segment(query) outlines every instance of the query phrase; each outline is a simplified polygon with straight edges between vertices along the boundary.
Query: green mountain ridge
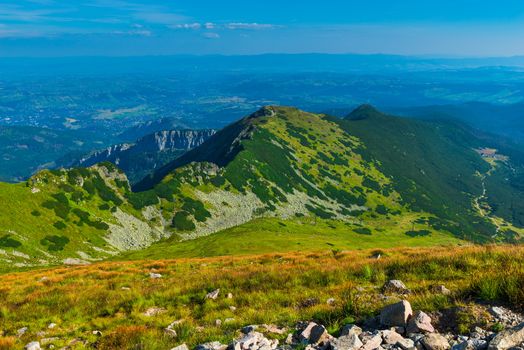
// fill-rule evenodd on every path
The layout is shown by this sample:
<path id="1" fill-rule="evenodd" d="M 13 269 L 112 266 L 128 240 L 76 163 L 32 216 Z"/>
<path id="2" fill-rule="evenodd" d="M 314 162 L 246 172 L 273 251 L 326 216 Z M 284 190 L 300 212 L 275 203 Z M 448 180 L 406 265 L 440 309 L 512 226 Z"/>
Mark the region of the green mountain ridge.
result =
<path id="1" fill-rule="evenodd" d="M 314 249 L 347 249 L 401 245 L 457 244 L 464 240 L 483 242 L 520 240 L 524 232 L 524 209 L 518 200 L 524 193 L 519 180 L 524 168 L 519 150 L 492 158 L 480 155 L 479 149 L 496 145 L 478 137 L 468 129 L 452 124 L 405 119 L 386 115 L 366 104 L 358 108 L 344 119 L 304 112 L 292 107 L 267 106 L 216 133 L 205 142 L 143 180 L 132 191 L 125 175 L 109 162 L 86 168 L 40 172 L 24 184 L 1 184 L 0 263 L 23 267 L 59 263 L 79 263 L 112 257 L 130 251 L 125 257 L 150 257 L 197 256 Z M 247 243 L 232 246 L 244 236 Z"/>

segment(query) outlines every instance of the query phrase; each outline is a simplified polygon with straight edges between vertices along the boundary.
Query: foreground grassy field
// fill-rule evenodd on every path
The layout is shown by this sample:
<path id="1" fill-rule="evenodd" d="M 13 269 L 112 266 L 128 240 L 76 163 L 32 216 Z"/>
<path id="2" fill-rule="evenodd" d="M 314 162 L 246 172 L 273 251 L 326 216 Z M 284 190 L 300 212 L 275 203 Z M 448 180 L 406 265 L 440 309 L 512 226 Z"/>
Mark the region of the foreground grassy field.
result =
<path id="1" fill-rule="evenodd" d="M 366 250 L 347 252 L 272 254 L 255 256 L 123 262 L 109 262 L 77 267 L 64 267 L 1 275 L 0 292 L 0 349 L 22 348 L 28 341 L 45 339 L 56 346 L 70 345 L 74 349 L 91 348 L 95 342 L 98 349 L 167 349 L 183 342 L 191 346 L 210 340 L 229 341 L 243 325 L 265 323 L 291 327 L 299 320 L 317 320 L 333 331 L 345 323 L 362 320 L 378 311 L 386 301 L 379 297 L 380 288 L 387 279 L 397 278 L 402 280 L 415 292 L 407 297 L 415 308 L 430 311 L 460 307 L 464 311 L 476 299 L 506 304 L 513 308 L 524 308 L 524 246 L 470 246 L 459 248 L 399 248 L 380 251 Z M 450 296 L 435 294 L 431 287 L 442 283 L 454 293 Z M 183 320 L 174 328 L 179 336 L 172 338 L 163 330 L 175 320 Z M 459 318 L 459 326 L 464 329 L 473 325 L 476 320 L 466 317 Z M 205 299 L 205 294 L 219 287 L 221 293 L 216 300 Z M 144 313 L 152 308 L 159 308 L 159 314 L 147 317 Z M 21 327 L 28 327 L 24 335 L 15 336 Z M 150 272 L 162 274 L 161 278 L 151 279 Z M 335 304 L 325 303 L 328 298 L 335 298 Z M 56 327 L 49 329 L 49 323 L 56 323 Z M 221 325 L 216 324 L 217 318 L 223 321 Z M 92 331 L 100 331 L 102 335 L 95 335 Z M 381 253 L 380 260 L 373 257 Z M 225 297 L 230 292 L 233 298 Z"/>

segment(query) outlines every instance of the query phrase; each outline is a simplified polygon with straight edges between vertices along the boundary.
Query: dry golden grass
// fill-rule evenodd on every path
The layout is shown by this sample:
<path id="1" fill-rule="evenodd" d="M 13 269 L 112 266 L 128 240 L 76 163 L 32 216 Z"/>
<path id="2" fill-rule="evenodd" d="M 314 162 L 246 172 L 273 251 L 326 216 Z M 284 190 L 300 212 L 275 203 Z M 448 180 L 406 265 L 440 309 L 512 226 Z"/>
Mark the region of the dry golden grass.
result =
<path id="1" fill-rule="evenodd" d="M 397 278 L 402 280 L 415 292 L 408 297 L 414 306 L 428 311 L 467 304 L 477 297 L 505 303 L 515 308 L 524 307 L 524 246 L 480 246 L 420 248 L 398 248 L 378 251 L 370 250 L 339 252 L 272 254 L 254 256 L 121 262 L 104 262 L 86 266 L 54 268 L 2 275 L 0 291 L 0 328 L 8 336 L 15 335 L 17 329 L 26 326 L 30 329 L 15 345 L 21 349 L 26 342 L 39 338 L 35 334 L 45 330 L 45 337 L 58 337 L 57 346 L 64 346 L 74 339 L 84 340 L 91 344 L 96 342 L 101 349 L 140 347 L 146 349 L 166 349 L 185 341 L 190 345 L 213 340 L 230 341 L 236 330 L 247 324 L 268 323 L 291 326 L 298 320 L 317 319 L 333 331 L 344 323 L 362 319 L 377 312 L 384 305 L 376 301 L 382 285 L 388 279 Z M 172 322 L 180 319 L 184 320 L 177 328 L 178 338 L 170 338 L 162 330 Z M 444 284 L 455 293 L 451 296 L 434 295 L 432 285 Z M 167 311 L 152 318 L 142 314 L 150 307 L 162 307 Z M 220 297 L 214 301 L 205 299 L 205 293 L 220 287 Z M 216 326 L 215 319 L 234 318 L 231 322 Z M 161 279 L 150 279 L 150 271 L 162 274 Z M 91 333 L 99 329 L 104 335 L 100 338 Z M 51 321 L 59 325 L 53 329 L 46 329 Z M 327 298 L 335 298 L 335 305 L 326 304 Z M 77 342 L 72 348 L 84 348 L 83 343 Z M 225 297 L 226 293 L 233 293 L 232 300 Z M 382 254 L 380 260 L 373 257 L 378 253 Z M 237 311 L 229 310 L 234 305 Z"/>

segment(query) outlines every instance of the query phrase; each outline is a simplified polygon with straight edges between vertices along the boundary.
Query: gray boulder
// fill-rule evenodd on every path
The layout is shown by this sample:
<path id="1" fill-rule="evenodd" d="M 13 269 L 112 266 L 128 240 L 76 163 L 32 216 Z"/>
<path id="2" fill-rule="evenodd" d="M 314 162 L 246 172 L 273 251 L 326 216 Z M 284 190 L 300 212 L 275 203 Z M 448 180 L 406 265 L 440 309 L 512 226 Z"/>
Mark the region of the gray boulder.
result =
<path id="1" fill-rule="evenodd" d="M 417 311 L 409 320 L 406 331 L 408 333 L 433 333 L 435 330 L 431 323 L 431 318 L 425 313 L 421 311 Z"/>
<path id="2" fill-rule="evenodd" d="M 378 348 L 382 343 L 382 337 L 381 333 L 377 332 L 372 333 L 370 332 L 360 333 L 359 338 L 363 344 L 360 349 L 363 350 L 373 350 Z"/>
<path id="3" fill-rule="evenodd" d="M 401 335 L 396 332 L 392 330 L 386 330 L 382 331 L 382 336 L 384 344 L 393 345 L 397 344 L 398 342 L 403 340 L 404 339 Z"/>
<path id="4" fill-rule="evenodd" d="M 389 305 L 383 308 L 380 315 L 380 323 L 387 326 L 405 326 L 409 318 L 413 313 L 411 306 L 409 302 L 404 300 L 397 303 Z"/>
<path id="5" fill-rule="evenodd" d="M 364 344 L 362 342 L 356 334 L 352 333 L 353 334 L 346 335 L 332 340 L 331 343 L 332 350 L 357 350 L 361 348 Z"/>
<path id="6" fill-rule="evenodd" d="M 509 349 L 513 347 L 516 347 L 524 342 L 524 323 L 510 329 L 505 330 L 497 334 L 489 343 L 488 350 L 504 350 Z"/>
<path id="7" fill-rule="evenodd" d="M 362 329 L 359 327 L 353 324 L 347 324 L 342 328 L 340 332 L 340 336 L 343 336 L 353 334 L 359 335 L 362 333 Z"/>
<path id="8" fill-rule="evenodd" d="M 421 339 L 421 343 L 426 350 L 446 350 L 450 349 L 450 345 L 447 339 L 443 336 L 439 334 L 435 333 L 430 333 L 426 335 Z"/>
<path id="9" fill-rule="evenodd" d="M 386 293 L 404 294 L 408 294 L 412 292 L 405 286 L 405 285 L 402 281 L 398 280 L 388 280 L 383 287 L 383 292 Z"/>
<path id="10" fill-rule="evenodd" d="M 300 342 L 308 344 L 317 344 L 326 341 L 329 337 L 329 336 L 325 327 L 314 322 L 310 322 L 306 328 L 300 333 L 299 338 Z"/>

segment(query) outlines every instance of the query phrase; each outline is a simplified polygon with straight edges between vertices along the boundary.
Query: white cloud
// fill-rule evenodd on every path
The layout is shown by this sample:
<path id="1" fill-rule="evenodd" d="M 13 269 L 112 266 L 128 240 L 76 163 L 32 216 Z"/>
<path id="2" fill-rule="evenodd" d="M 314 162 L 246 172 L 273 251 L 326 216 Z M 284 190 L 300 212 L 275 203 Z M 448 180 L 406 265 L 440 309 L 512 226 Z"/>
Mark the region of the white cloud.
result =
<path id="1" fill-rule="evenodd" d="M 206 32 L 205 34 L 204 32 L 202 36 L 207 39 L 219 39 L 220 37 L 221 36 L 217 33 L 211 32 Z"/>
<path id="2" fill-rule="evenodd" d="M 272 29 L 277 27 L 279 27 L 273 24 L 252 23 L 234 22 L 233 23 L 229 23 L 225 25 L 225 28 L 234 30 L 237 29 Z"/>
<path id="3" fill-rule="evenodd" d="M 216 25 L 215 24 L 211 22 L 208 22 L 204 24 L 204 27 L 207 29 L 214 29 Z"/>
<path id="4" fill-rule="evenodd" d="M 151 31 L 147 30 L 131 30 L 129 31 L 114 31 L 111 33 L 115 35 L 134 36 L 138 36 L 147 37 L 152 36 L 153 33 Z"/>
<path id="5" fill-rule="evenodd" d="M 189 23 L 185 24 L 179 24 L 171 25 L 168 27 L 175 29 L 199 29 L 203 26 L 199 23 Z"/>

